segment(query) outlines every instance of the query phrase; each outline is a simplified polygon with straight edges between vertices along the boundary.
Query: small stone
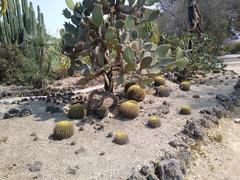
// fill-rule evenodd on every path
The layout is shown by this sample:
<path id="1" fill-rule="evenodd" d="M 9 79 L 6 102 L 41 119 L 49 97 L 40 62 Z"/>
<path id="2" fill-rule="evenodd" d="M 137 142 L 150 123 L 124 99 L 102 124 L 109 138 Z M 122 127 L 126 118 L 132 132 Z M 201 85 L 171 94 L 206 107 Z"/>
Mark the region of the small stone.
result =
<path id="1" fill-rule="evenodd" d="M 76 145 L 76 141 L 72 141 L 70 145 L 72 146 Z"/>
<path id="2" fill-rule="evenodd" d="M 23 109 L 20 113 L 20 117 L 26 117 L 32 115 L 32 110 L 27 108 Z"/>
<path id="3" fill-rule="evenodd" d="M 79 131 L 83 131 L 84 129 L 85 128 L 81 126 L 79 129 Z"/>
<path id="4" fill-rule="evenodd" d="M 101 152 L 100 155 L 101 156 L 105 155 L 105 152 Z"/>
<path id="5" fill-rule="evenodd" d="M 148 166 L 143 166 L 140 171 L 141 174 L 145 176 L 148 174 L 149 174 L 150 171 Z"/>
<path id="6" fill-rule="evenodd" d="M 113 133 L 111 132 L 105 137 L 109 138 L 113 137 Z"/>
<path id="7" fill-rule="evenodd" d="M 95 126 L 94 124 L 94 129 L 98 131 L 103 130 L 104 129 L 104 125 L 103 125 L 99 123 L 98 122 Z"/>
<path id="8" fill-rule="evenodd" d="M 86 150 L 82 147 L 75 151 L 75 154 L 77 155 L 81 153 L 84 153 Z"/>
<path id="9" fill-rule="evenodd" d="M 240 124 L 240 119 L 236 119 L 233 121 L 237 124 Z"/>
<path id="10" fill-rule="evenodd" d="M 155 174 L 151 173 L 145 177 L 147 178 L 145 179 L 150 180 L 159 180 L 157 176 Z"/>
<path id="11" fill-rule="evenodd" d="M 69 167 L 68 169 L 68 173 L 72 175 L 76 175 L 76 171 L 78 171 L 76 169 L 72 168 Z"/>
<path id="12" fill-rule="evenodd" d="M 41 170 L 42 168 L 42 162 L 38 161 L 37 161 L 33 164 L 29 164 L 27 165 L 30 172 L 37 172 Z"/>
<path id="13" fill-rule="evenodd" d="M 194 98 L 198 99 L 199 97 L 200 99 L 200 95 L 196 94 L 194 94 L 193 97 Z"/>
<path id="14" fill-rule="evenodd" d="M 53 113 L 57 113 L 61 112 L 61 108 L 57 106 L 52 106 L 48 105 L 50 106 L 46 106 L 46 112 Z"/>
<path id="15" fill-rule="evenodd" d="M 33 140 L 34 141 L 40 140 L 38 139 L 40 138 L 36 135 Z"/>
<path id="16" fill-rule="evenodd" d="M 163 105 L 169 106 L 170 108 L 171 104 L 169 102 L 165 101 L 164 100 Z"/>
<path id="17" fill-rule="evenodd" d="M 36 136 L 36 132 L 34 132 L 29 135 L 31 136 Z"/>

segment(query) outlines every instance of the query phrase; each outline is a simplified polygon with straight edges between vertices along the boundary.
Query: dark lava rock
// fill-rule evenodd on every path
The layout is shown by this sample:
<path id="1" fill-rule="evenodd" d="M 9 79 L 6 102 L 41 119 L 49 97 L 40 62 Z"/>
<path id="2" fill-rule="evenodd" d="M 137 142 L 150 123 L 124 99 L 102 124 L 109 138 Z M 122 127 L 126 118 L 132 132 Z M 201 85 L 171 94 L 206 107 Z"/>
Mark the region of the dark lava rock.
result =
<path id="1" fill-rule="evenodd" d="M 168 143 L 168 144 L 174 148 L 188 147 L 187 146 L 187 145 L 183 140 L 179 139 L 175 139 L 171 141 Z"/>
<path id="2" fill-rule="evenodd" d="M 39 172 L 42 168 L 42 162 L 38 161 L 37 161 L 33 164 L 29 164 L 27 165 L 29 170 L 29 171 L 34 172 Z"/>
<path id="3" fill-rule="evenodd" d="M 75 151 L 75 154 L 77 155 L 81 153 L 84 153 L 86 150 L 82 147 Z"/>
<path id="4" fill-rule="evenodd" d="M 197 99 L 201 97 L 199 96 L 201 95 L 195 94 L 194 93 L 193 98 Z"/>
<path id="5" fill-rule="evenodd" d="M 139 172 L 143 175 L 145 176 L 150 173 L 150 170 L 148 166 L 143 166 L 140 170 Z"/>
<path id="6" fill-rule="evenodd" d="M 20 114 L 20 110 L 14 108 L 10 109 L 6 114 L 5 112 L 3 119 L 8 119 L 19 116 Z"/>
<path id="7" fill-rule="evenodd" d="M 53 113 L 57 113 L 61 112 L 61 108 L 57 106 L 52 105 L 48 105 L 47 107 L 46 105 L 46 112 Z"/>
<path id="8" fill-rule="evenodd" d="M 26 108 L 22 110 L 21 109 L 20 116 L 20 117 L 24 117 L 32 115 L 32 110 L 27 108 Z"/>
<path id="9" fill-rule="evenodd" d="M 146 178 L 148 180 L 159 180 L 157 176 L 155 174 L 151 173 L 147 175 Z"/>
<path id="10" fill-rule="evenodd" d="M 109 138 L 113 137 L 113 133 L 111 132 L 105 137 Z"/>
<path id="11" fill-rule="evenodd" d="M 98 123 L 94 125 L 94 129 L 98 131 L 103 130 L 104 129 L 104 125 L 103 125 L 99 123 Z"/>
<path id="12" fill-rule="evenodd" d="M 142 175 L 137 171 L 135 171 L 136 172 L 133 172 L 129 178 L 126 179 L 128 180 L 146 180 L 146 177 Z"/>
<path id="13" fill-rule="evenodd" d="M 190 138 L 202 140 L 204 136 L 204 133 L 202 129 L 198 123 L 196 122 L 190 121 L 188 120 L 186 124 L 185 123 L 184 128 L 182 132 L 186 135 L 190 137 Z"/>
<path id="14" fill-rule="evenodd" d="M 72 141 L 70 145 L 72 146 L 76 145 L 76 141 Z"/>
<path id="15" fill-rule="evenodd" d="M 163 105 L 168 106 L 170 107 L 171 105 L 169 102 L 165 101 L 164 100 Z"/>
<path id="16" fill-rule="evenodd" d="M 155 173 L 159 179 L 164 180 L 183 180 L 183 173 L 181 169 L 181 164 L 178 160 L 174 158 L 169 158 L 171 159 L 165 159 L 161 161 L 160 161 L 159 165 L 155 168 Z"/>

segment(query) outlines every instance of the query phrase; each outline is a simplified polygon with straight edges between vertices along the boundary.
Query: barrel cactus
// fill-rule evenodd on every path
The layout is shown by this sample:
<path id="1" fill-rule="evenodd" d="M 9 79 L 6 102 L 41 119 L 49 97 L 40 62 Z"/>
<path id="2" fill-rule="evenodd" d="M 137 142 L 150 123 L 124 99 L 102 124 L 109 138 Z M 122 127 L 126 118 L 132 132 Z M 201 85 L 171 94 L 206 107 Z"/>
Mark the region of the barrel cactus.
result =
<path id="1" fill-rule="evenodd" d="M 67 139 L 71 137 L 72 135 L 73 137 L 74 131 L 74 127 L 72 122 L 70 121 L 64 120 L 66 121 L 63 121 L 57 122 L 54 128 L 53 133 L 53 138 L 58 140 Z"/>
<path id="2" fill-rule="evenodd" d="M 180 110 L 180 114 L 185 115 L 190 115 L 191 113 L 191 107 L 189 105 L 185 105 L 183 106 L 182 106 Z"/>
<path id="3" fill-rule="evenodd" d="M 71 105 L 69 110 L 68 113 L 68 117 L 71 119 L 81 119 L 85 117 L 86 113 L 86 105 L 84 104 L 73 104 L 75 105 Z"/>
<path id="4" fill-rule="evenodd" d="M 138 83 L 134 81 L 130 81 L 124 84 L 124 91 L 127 92 L 129 88 L 133 85 L 136 85 Z"/>
<path id="5" fill-rule="evenodd" d="M 158 76 L 154 77 L 154 85 L 157 86 L 165 85 L 166 84 L 166 80 L 161 76 Z"/>
<path id="6" fill-rule="evenodd" d="M 100 119 L 102 119 L 108 116 L 109 112 L 109 109 L 107 107 L 103 106 L 100 107 L 95 110 L 95 112 L 96 116 Z"/>
<path id="7" fill-rule="evenodd" d="M 131 86 L 130 86 L 127 92 L 128 99 L 137 101 L 139 102 L 144 100 L 145 96 L 145 92 L 143 88 L 138 85 L 133 85 Z"/>
<path id="8" fill-rule="evenodd" d="M 160 86 L 160 87 L 156 89 L 156 95 L 160 97 L 169 97 L 170 95 L 170 88 L 169 88 L 165 86 Z"/>
<path id="9" fill-rule="evenodd" d="M 119 112 L 125 117 L 131 119 L 133 119 L 137 117 L 140 111 L 140 107 L 136 101 L 131 100 L 127 100 L 127 101 L 122 102 L 119 108 Z"/>
<path id="10" fill-rule="evenodd" d="M 182 82 L 180 85 L 180 89 L 183 91 L 189 91 L 190 89 L 190 83 L 188 82 Z"/>
<path id="11" fill-rule="evenodd" d="M 159 117 L 155 115 L 150 117 L 149 116 L 148 124 L 147 125 L 152 128 L 156 128 L 161 126 L 161 121 Z"/>
<path id="12" fill-rule="evenodd" d="M 113 140 L 116 144 L 123 145 L 127 144 L 129 141 L 129 139 L 127 133 L 121 130 L 119 131 L 117 131 L 114 136 L 114 140 Z"/>

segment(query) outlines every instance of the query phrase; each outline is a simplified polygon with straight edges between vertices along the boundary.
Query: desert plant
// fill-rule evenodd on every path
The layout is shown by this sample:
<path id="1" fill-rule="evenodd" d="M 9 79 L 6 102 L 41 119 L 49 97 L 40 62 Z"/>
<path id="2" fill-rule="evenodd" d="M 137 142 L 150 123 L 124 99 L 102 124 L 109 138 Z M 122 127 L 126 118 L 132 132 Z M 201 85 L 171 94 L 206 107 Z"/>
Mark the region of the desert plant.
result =
<path id="1" fill-rule="evenodd" d="M 139 25 L 147 22 L 153 22 L 161 12 L 158 10 L 146 9 L 158 2 L 157 1 L 143 0 L 129 0 L 127 5 L 124 1 L 119 0 L 113 1 L 102 1 L 84 0 L 81 2 L 75 3 L 71 0 L 66 0 L 69 9 L 64 9 L 63 14 L 67 19 L 71 19 L 72 23 L 65 23 L 65 29 L 61 31 L 62 39 L 62 52 L 68 56 L 71 60 L 70 70 L 79 69 L 85 77 L 83 82 L 85 83 L 90 80 L 103 75 L 105 82 L 105 90 L 113 93 L 114 82 L 120 85 L 124 84 L 126 74 L 143 74 L 141 80 L 141 84 L 145 84 L 150 83 L 148 75 L 150 73 L 160 72 L 163 66 L 175 60 L 170 56 L 171 54 L 170 45 L 162 45 L 158 46 L 148 40 L 153 36 L 153 32 L 148 33 L 145 39 L 140 38 L 138 28 Z M 82 57 L 89 56 L 91 60 L 91 66 L 84 65 L 80 67 L 77 67 L 76 62 L 81 61 L 80 56 Z M 146 10 L 150 12 L 148 16 L 142 16 Z M 106 14 L 108 18 L 104 18 Z M 153 72 L 153 67 L 155 68 Z M 116 79 L 112 77 L 117 77 Z"/>
<path id="2" fill-rule="evenodd" d="M 133 119 L 137 117 L 139 113 L 140 109 L 140 107 L 136 101 L 131 100 L 127 100 L 123 102 L 122 102 L 119 108 L 119 112 L 125 117 L 131 119 Z"/>
<path id="3" fill-rule="evenodd" d="M 0 16 L 4 14 L 6 12 L 7 8 L 7 0 L 1 0 L 0 3 L 0 9 L 1 7 L 0 12 Z"/>
<path id="4" fill-rule="evenodd" d="M 133 100 L 140 102 L 144 100 L 145 96 L 145 92 L 143 88 L 142 88 L 138 85 L 133 85 L 129 87 L 127 91 L 127 93 L 128 99 Z"/>
<path id="5" fill-rule="evenodd" d="M 161 126 L 161 121 L 159 117 L 155 115 L 151 116 L 150 115 L 148 122 L 148 124 L 147 125 L 152 128 L 156 128 Z"/>
<path id="6" fill-rule="evenodd" d="M 119 131 L 117 131 L 114 136 L 114 140 L 113 140 L 116 144 L 123 145 L 127 144 L 129 141 L 129 139 L 127 133 L 121 130 Z"/>
<path id="7" fill-rule="evenodd" d="M 57 122 L 54 128 L 53 133 L 53 138 L 59 140 L 70 138 L 72 135 L 73 137 L 74 131 L 74 127 L 72 122 L 66 120 L 64 121 Z"/>
<path id="8" fill-rule="evenodd" d="M 169 97 L 170 95 L 170 88 L 169 88 L 166 86 L 159 86 L 156 90 L 156 95 L 160 97 Z"/>
<path id="9" fill-rule="evenodd" d="M 71 105 L 69 110 L 68 113 L 68 117 L 71 119 L 81 119 L 85 117 L 86 113 L 86 105 L 84 104 L 73 104 L 75 105 Z"/>
<path id="10" fill-rule="evenodd" d="M 183 106 L 182 106 L 180 110 L 180 114 L 185 115 L 190 115 L 191 113 L 191 107 L 189 105 L 185 105 Z"/>
<path id="11" fill-rule="evenodd" d="M 190 83 L 188 82 L 184 82 L 180 83 L 180 89 L 183 91 L 189 91 L 190 89 Z"/>
<path id="12" fill-rule="evenodd" d="M 99 119 L 102 119 L 108 116 L 109 112 L 109 109 L 107 107 L 103 106 L 100 107 L 95 110 L 95 113 Z"/>
<path id="13" fill-rule="evenodd" d="M 138 83 L 135 81 L 128 81 L 130 82 L 126 82 L 124 85 L 124 91 L 127 92 L 130 86 L 131 87 L 132 85 L 136 85 Z"/>
<path id="14" fill-rule="evenodd" d="M 165 85 L 166 84 L 166 80 L 161 76 L 157 75 L 159 76 L 155 76 L 154 79 L 154 85 L 157 86 Z"/>

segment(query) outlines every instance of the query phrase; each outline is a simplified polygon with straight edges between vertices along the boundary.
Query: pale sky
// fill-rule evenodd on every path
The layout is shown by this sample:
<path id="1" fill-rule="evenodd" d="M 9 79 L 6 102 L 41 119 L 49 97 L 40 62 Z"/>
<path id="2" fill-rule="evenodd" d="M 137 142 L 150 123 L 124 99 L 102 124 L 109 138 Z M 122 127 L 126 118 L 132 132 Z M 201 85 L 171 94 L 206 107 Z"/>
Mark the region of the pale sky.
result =
<path id="1" fill-rule="evenodd" d="M 63 8 L 64 10 L 67 6 L 65 2 L 65 0 L 30 0 L 33 4 L 34 8 L 36 9 L 37 5 L 40 5 L 41 10 L 44 14 L 44 18 L 46 26 L 48 33 L 55 36 L 59 36 L 58 30 L 62 27 L 63 27 L 64 22 L 68 20 L 62 15 Z M 77 0 L 74 1 L 77 2 Z M 36 12 L 38 11 L 34 11 Z"/>

